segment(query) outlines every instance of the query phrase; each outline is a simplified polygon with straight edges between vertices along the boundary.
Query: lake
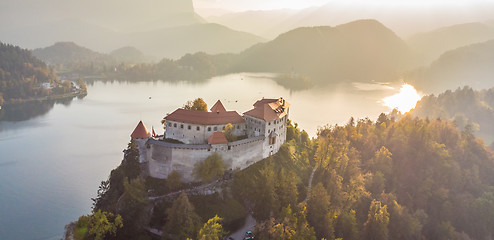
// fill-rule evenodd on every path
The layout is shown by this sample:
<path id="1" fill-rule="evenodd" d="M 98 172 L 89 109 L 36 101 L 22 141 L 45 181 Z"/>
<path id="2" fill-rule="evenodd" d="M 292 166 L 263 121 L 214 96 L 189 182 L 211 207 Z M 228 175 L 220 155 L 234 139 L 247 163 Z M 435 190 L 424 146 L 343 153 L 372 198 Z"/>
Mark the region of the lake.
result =
<path id="1" fill-rule="evenodd" d="M 329 124 L 345 124 L 351 117 L 376 119 L 381 112 L 389 112 L 391 108 L 383 106 L 381 100 L 399 92 L 400 85 L 374 84 L 361 84 L 357 83 L 317 88 L 301 91 L 291 91 L 276 84 L 271 78 L 271 74 L 240 73 L 217 77 L 200 83 L 141 82 L 137 83 L 115 82 L 95 82 L 89 85 L 88 94 L 85 98 L 59 103 L 31 104 L 10 111 L 4 107 L 0 124 L 0 239 L 60 239 L 64 231 L 64 226 L 82 215 L 90 213 L 92 203 L 91 198 L 96 196 L 96 192 L 101 181 L 106 180 L 111 170 L 120 164 L 123 156 L 122 150 L 126 147 L 130 139 L 130 135 L 139 121 L 143 121 L 150 131 L 153 126 L 160 135 L 163 131 L 160 121 L 165 115 L 182 106 L 186 101 L 201 97 L 211 106 L 219 99 L 228 110 L 237 110 L 240 114 L 251 109 L 254 102 L 259 99 L 284 97 L 291 105 L 289 117 L 312 136 L 316 135 L 317 127 Z"/>

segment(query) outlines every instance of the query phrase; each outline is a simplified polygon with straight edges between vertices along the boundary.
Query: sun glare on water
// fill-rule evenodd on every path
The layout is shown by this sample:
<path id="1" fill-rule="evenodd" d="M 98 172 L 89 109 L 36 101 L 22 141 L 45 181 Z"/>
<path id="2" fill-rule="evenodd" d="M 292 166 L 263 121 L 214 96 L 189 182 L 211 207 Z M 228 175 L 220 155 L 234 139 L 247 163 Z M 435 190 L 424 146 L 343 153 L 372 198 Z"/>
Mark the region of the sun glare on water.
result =
<path id="1" fill-rule="evenodd" d="M 414 87 L 408 84 L 404 84 L 400 89 L 399 93 L 396 94 L 385 98 L 383 99 L 382 100 L 383 105 L 388 107 L 391 109 L 397 108 L 400 112 L 404 113 L 409 111 L 416 106 L 416 104 L 421 98 L 421 97 L 418 93 Z"/>

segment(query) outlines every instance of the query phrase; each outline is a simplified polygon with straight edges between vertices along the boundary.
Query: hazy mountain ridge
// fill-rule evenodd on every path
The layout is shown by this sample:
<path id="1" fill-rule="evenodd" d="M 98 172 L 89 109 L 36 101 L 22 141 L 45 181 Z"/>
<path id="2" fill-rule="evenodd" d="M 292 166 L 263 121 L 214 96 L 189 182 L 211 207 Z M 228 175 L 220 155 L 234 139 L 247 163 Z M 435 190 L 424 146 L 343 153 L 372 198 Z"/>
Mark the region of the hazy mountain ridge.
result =
<path id="1" fill-rule="evenodd" d="M 494 5 L 490 2 L 476 2 L 466 6 L 462 7 L 464 3 L 450 4 L 446 1 L 436 4 L 432 1 L 430 7 L 432 9 L 440 9 L 440 11 L 425 11 L 412 2 L 388 2 L 384 8 L 374 1 L 361 1 L 356 4 L 356 1 L 332 1 L 322 6 L 290 11 L 282 10 L 260 11 L 250 11 L 235 13 L 229 13 L 221 16 L 209 17 L 207 19 L 233 28 L 237 28 L 241 30 L 248 31 L 269 39 L 273 39 L 280 34 L 295 28 L 325 25 L 330 25 L 332 26 L 360 19 L 376 19 L 392 29 L 400 36 L 405 38 L 417 33 L 432 30 L 441 27 L 468 22 L 477 22 L 492 18 L 492 13 L 494 10 Z M 283 19 L 274 21 L 266 21 L 258 24 L 258 19 L 269 19 L 276 15 L 283 16 Z M 469 11 L 465 12 L 465 7 L 468 7 Z"/>
<path id="2" fill-rule="evenodd" d="M 130 45 L 135 46 L 140 49 L 146 54 L 159 56 L 169 58 L 179 58 L 187 53 L 204 52 L 209 54 L 230 53 L 237 53 L 257 43 L 265 41 L 265 39 L 259 37 L 245 32 L 236 31 L 221 25 L 212 23 L 196 24 L 184 26 L 131 34 Z"/>
<path id="3" fill-rule="evenodd" d="M 449 50 L 455 49 L 459 47 L 465 46 L 476 43 L 484 42 L 491 39 L 494 39 L 494 28 L 486 24 L 478 22 L 470 23 L 461 24 L 440 28 L 429 32 L 417 34 L 406 40 L 410 47 L 419 52 L 422 56 L 424 64 L 428 64 L 437 59 L 442 54 Z"/>
<path id="4" fill-rule="evenodd" d="M 486 42 L 471 45 L 455 49 L 442 54 L 440 58 L 435 61 L 428 67 L 421 68 L 410 73 L 406 78 L 407 81 L 411 81 L 417 88 L 427 92 L 441 92 L 445 89 L 454 89 L 463 86 L 468 85 L 476 89 L 490 88 L 494 86 L 494 71 L 492 70 L 494 65 L 494 39 Z"/>
<path id="5" fill-rule="evenodd" d="M 59 3 L 54 0 L 47 0 L 43 3 L 27 0 L 33 7 L 37 7 L 39 11 L 33 11 L 16 2 L 0 2 L 0 34 L 4 41 L 21 46 L 34 49 L 49 46 L 57 42 L 74 42 L 99 52 L 106 53 L 125 46 L 133 46 L 143 51 L 145 55 L 161 58 L 178 58 L 186 54 L 200 51 L 212 54 L 232 52 L 238 52 L 256 43 L 264 41 L 264 39 L 248 33 L 236 31 L 232 29 L 215 24 L 209 24 L 194 11 L 192 0 L 146 0 L 137 2 L 128 0 L 119 1 L 113 0 L 98 2 L 92 0 L 77 2 L 74 7 L 68 2 Z M 11 19 L 23 18 L 22 24 Z M 58 6 L 52 9 L 48 6 Z"/>
<path id="6" fill-rule="evenodd" d="M 400 72 L 411 65 L 410 60 L 413 54 L 399 37 L 379 22 L 374 20 L 361 20 L 333 27 L 326 26 L 299 28 L 280 35 L 279 37 L 272 41 L 254 46 L 241 53 L 239 57 L 239 62 L 233 67 L 233 71 L 267 71 L 285 73 L 293 73 L 303 74 L 315 79 L 317 83 L 322 83 L 350 81 L 396 80 Z"/>

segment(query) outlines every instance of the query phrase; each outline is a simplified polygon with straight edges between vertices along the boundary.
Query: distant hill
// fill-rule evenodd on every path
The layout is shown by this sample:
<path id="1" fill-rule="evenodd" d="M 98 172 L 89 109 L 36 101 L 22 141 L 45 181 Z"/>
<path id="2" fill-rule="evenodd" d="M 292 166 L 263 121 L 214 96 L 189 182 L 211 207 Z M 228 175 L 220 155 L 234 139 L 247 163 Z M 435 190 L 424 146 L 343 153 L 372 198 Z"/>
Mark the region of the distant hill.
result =
<path id="1" fill-rule="evenodd" d="M 347 81 L 389 81 L 398 80 L 401 71 L 408 68 L 411 64 L 412 54 L 405 43 L 390 30 L 380 23 L 374 20 L 361 20 L 333 27 L 324 26 L 299 28 L 280 35 L 280 36 L 272 41 L 254 46 L 241 53 L 237 64 L 231 70 L 236 71 L 262 71 L 286 73 L 295 73 L 305 75 L 312 79 L 314 83 L 327 83 Z"/>
<path id="2" fill-rule="evenodd" d="M 431 93 L 436 93 L 441 92 L 447 89 L 455 89 L 463 86 L 468 85 L 476 89 L 481 89 L 494 87 L 494 73 L 493 69 L 494 63 L 494 39 L 486 42 L 475 44 L 449 51 L 445 53 L 428 67 L 410 73 L 405 80 L 412 82 L 414 86 L 423 91 Z"/>
<path id="3" fill-rule="evenodd" d="M 41 48 L 33 50 L 33 55 L 37 57 L 53 67 L 61 74 L 70 73 L 81 74 L 84 76 L 93 76 L 98 75 L 103 72 L 113 71 L 117 65 L 123 62 L 122 60 L 118 60 L 114 57 L 107 54 L 99 53 L 78 45 L 73 42 L 58 42 L 51 46 L 45 48 Z"/>
<path id="4" fill-rule="evenodd" d="M 187 53 L 204 52 L 209 54 L 230 53 L 237 53 L 257 43 L 265 41 L 264 39 L 249 33 L 236 31 L 218 24 L 195 24 L 191 25 L 137 33 L 131 35 L 130 45 L 134 46 L 140 49 L 146 54 L 153 54 L 161 57 L 174 58 L 179 58 Z"/>
<path id="5" fill-rule="evenodd" d="M 41 61 L 33 56 L 30 51 L 13 45 L 5 44 L 0 42 L 0 104 L 13 101 L 50 95 L 50 91 L 40 86 L 43 83 L 48 83 L 52 86 L 56 86 L 61 83 L 54 72 Z"/>
<path id="6" fill-rule="evenodd" d="M 411 48 L 417 51 L 421 54 L 424 65 L 428 65 L 446 51 L 455 49 L 464 46 L 476 43 L 484 42 L 491 39 L 494 39 L 494 27 L 492 27 L 482 23 L 477 22 L 475 23 L 469 23 L 450 26 L 437 29 L 429 32 L 417 34 L 408 39 L 407 42 Z"/>
<path id="7" fill-rule="evenodd" d="M 63 64 L 72 63 L 93 62 L 114 61 L 114 58 L 106 54 L 99 53 L 91 50 L 87 48 L 80 46 L 73 42 L 58 42 L 51 46 L 45 48 L 41 48 L 33 50 L 33 55 L 49 64 Z"/>
<path id="8" fill-rule="evenodd" d="M 116 60 L 121 61 L 127 63 L 142 63 L 151 61 L 150 57 L 146 57 L 140 50 L 134 47 L 126 46 L 128 47 L 123 47 L 115 50 L 110 53 L 110 56 L 114 57 Z"/>

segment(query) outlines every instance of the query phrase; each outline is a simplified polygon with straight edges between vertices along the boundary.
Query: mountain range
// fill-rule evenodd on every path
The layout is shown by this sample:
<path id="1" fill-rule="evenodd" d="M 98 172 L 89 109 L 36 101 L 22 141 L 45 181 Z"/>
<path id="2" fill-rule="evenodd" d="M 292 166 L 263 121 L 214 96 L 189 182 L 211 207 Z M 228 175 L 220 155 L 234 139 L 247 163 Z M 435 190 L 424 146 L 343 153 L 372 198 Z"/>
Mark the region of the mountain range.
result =
<path id="1" fill-rule="evenodd" d="M 477 89 L 489 88 L 494 87 L 494 73 L 493 69 L 494 63 L 494 40 L 490 40 L 485 42 L 470 45 L 451 50 L 443 54 L 429 66 L 412 72 L 407 77 L 416 87 L 424 91 L 435 93 L 441 92 L 445 89 L 454 89 L 467 85 Z"/>
<path id="2" fill-rule="evenodd" d="M 146 55 L 160 59 L 164 57 L 171 58 L 178 58 L 190 52 L 202 51 L 212 54 L 230 52 L 238 52 L 256 43 L 264 41 L 264 39 L 248 33 L 236 31 L 221 25 L 208 23 L 194 11 L 192 0 L 146 0 L 137 2 L 129 0 L 109 0 L 104 2 L 93 0 L 83 1 L 75 3 L 61 2 L 54 0 L 45 0 L 41 5 L 40 1 L 28 0 L 21 2 L 8 0 L 0 2 L 0 34 L 2 41 L 32 49 L 46 47 L 58 42 L 73 42 L 99 52 L 108 53 L 116 49 L 127 46 L 137 47 Z M 13 21 L 13 19 L 23 19 L 23 21 Z M 25 7 L 29 3 L 31 7 Z"/>
<path id="3" fill-rule="evenodd" d="M 424 65 L 430 64 L 446 51 L 455 49 L 459 47 L 466 46 L 471 44 L 484 42 L 494 38 L 494 26 L 489 26 L 488 23 L 475 22 L 469 23 L 455 25 L 444 27 L 427 32 L 417 34 L 407 39 L 407 42 L 411 48 L 418 52 L 421 56 L 421 60 Z"/>

